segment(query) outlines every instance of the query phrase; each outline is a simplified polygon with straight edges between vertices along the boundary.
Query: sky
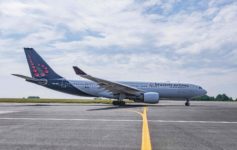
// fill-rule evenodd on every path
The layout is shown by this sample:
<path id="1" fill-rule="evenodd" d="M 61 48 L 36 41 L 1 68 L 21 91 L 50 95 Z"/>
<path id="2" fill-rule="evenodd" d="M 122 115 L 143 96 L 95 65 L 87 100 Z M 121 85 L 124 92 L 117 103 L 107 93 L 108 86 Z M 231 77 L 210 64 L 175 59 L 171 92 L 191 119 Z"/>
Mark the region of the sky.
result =
<path id="1" fill-rule="evenodd" d="M 97 77 L 115 81 L 139 81 L 170 82 L 191 83 L 200 85 L 208 91 L 208 95 L 215 96 L 220 93 L 224 93 L 236 99 L 237 97 L 237 0 L 148 0 L 144 1 L 140 0 L 53 0 L 0 0 L 0 97 L 26 97 L 30 95 L 48 98 L 77 98 L 77 97 L 53 91 L 37 85 L 32 84 L 11 75 L 13 73 L 17 73 L 30 76 L 30 74 L 23 49 L 25 47 L 33 47 L 48 63 L 56 72 L 67 79 L 76 79 L 80 80 L 81 78 L 75 75 L 72 66 L 77 65 L 86 72 Z"/>

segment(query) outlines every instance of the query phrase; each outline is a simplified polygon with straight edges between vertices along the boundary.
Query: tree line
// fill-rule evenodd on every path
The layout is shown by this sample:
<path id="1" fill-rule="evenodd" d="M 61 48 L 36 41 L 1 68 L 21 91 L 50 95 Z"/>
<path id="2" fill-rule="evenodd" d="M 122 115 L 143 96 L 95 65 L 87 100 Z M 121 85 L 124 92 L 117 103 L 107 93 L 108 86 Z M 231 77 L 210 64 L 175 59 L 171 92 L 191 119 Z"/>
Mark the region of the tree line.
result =
<path id="1" fill-rule="evenodd" d="M 225 94 L 218 94 L 216 97 L 212 96 L 205 95 L 203 96 L 193 98 L 193 100 L 204 101 L 237 101 L 237 97 L 235 100 L 231 97 L 230 97 Z"/>

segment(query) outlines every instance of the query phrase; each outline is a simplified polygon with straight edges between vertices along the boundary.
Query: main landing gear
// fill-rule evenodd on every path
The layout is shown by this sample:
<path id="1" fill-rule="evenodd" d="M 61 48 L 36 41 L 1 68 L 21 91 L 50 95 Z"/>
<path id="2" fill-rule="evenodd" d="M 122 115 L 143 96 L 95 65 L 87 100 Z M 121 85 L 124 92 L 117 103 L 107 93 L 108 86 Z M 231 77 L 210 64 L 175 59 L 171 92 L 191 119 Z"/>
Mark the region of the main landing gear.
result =
<path id="1" fill-rule="evenodd" d="M 124 106 L 125 104 L 125 102 L 123 101 L 113 101 L 112 103 L 113 105 Z"/>
<path id="2" fill-rule="evenodd" d="M 186 99 L 185 106 L 190 106 L 190 100 L 188 99 Z"/>
<path id="3" fill-rule="evenodd" d="M 122 100 L 125 98 L 125 94 L 120 93 L 117 101 L 113 101 L 113 105 L 115 105 L 124 106 L 125 104 L 126 103 Z"/>

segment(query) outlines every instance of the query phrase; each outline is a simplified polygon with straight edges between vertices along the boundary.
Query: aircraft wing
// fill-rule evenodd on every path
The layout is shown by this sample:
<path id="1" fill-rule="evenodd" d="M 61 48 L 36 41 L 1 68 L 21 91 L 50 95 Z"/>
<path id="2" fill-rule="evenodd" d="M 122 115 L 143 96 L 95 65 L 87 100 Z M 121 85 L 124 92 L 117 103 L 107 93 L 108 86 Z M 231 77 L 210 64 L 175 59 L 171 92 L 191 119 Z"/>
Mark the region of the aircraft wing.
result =
<path id="1" fill-rule="evenodd" d="M 115 94 L 124 93 L 124 94 L 128 94 L 137 95 L 141 93 L 143 93 L 145 92 L 141 90 L 133 87 L 116 82 L 114 82 L 98 78 L 92 76 L 87 74 L 79 68 L 77 66 L 73 66 L 73 68 L 76 74 L 82 77 L 90 80 L 95 82 L 100 86 L 105 89 Z"/>

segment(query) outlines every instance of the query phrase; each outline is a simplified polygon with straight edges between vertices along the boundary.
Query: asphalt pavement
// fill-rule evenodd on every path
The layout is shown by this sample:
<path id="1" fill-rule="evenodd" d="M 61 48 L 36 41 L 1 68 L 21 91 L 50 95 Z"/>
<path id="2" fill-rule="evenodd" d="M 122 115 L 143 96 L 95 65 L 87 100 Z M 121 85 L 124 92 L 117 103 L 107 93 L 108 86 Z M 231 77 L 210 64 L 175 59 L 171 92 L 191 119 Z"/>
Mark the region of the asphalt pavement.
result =
<path id="1" fill-rule="evenodd" d="M 141 149 L 143 141 L 144 132 L 148 132 L 150 138 L 145 140 L 145 142 L 150 142 L 152 149 L 163 150 L 188 150 L 192 149 L 203 150 L 237 150 L 237 103 L 233 102 L 192 102 L 190 107 L 184 106 L 184 102 L 170 101 L 162 101 L 157 105 L 130 104 L 123 107 L 101 104 L 27 104 L 5 103 L 0 103 L 0 149 L 7 150 L 37 150 L 48 149 L 53 150 L 70 149 L 97 150 L 136 149 Z M 149 131 L 143 131 L 144 121 L 144 114 L 145 106 L 147 110 L 146 114 Z"/>

